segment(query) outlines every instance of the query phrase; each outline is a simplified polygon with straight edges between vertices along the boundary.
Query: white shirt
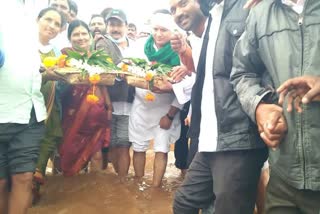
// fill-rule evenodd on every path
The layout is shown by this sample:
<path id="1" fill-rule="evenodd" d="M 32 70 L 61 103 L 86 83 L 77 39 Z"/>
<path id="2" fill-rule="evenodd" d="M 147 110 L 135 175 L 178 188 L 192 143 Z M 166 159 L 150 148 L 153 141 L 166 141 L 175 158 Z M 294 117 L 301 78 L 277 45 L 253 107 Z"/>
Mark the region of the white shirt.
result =
<path id="1" fill-rule="evenodd" d="M 199 143 L 198 148 L 199 152 L 212 152 L 216 151 L 217 147 L 217 135 L 218 137 L 217 120 L 215 110 L 214 92 L 212 68 L 214 60 L 215 48 L 216 43 L 218 35 L 223 9 L 223 2 L 219 3 L 221 4 L 216 4 L 211 11 L 212 21 L 209 34 L 210 39 L 209 39 L 207 51 L 206 56 L 206 72 L 202 91 L 201 112 L 201 119 L 200 128 Z M 200 52 L 197 55 L 199 60 Z M 204 32 L 202 36 L 202 42 L 204 36 Z M 208 24 L 206 23 L 206 29 Z"/>
<path id="2" fill-rule="evenodd" d="M 191 76 L 185 76 L 185 77 L 181 82 L 173 84 L 172 87 L 177 99 L 180 104 L 184 104 L 190 100 L 191 98 L 192 89 L 196 79 L 196 74 L 193 70 Z M 199 56 L 195 57 L 193 55 L 194 51 L 196 53 L 201 53 L 197 51 L 202 48 L 201 47 L 201 38 L 198 37 L 193 34 L 191 34 L 188 38 L 191 44 L 192 50 L 192 56 L 195 67 L 197 66 L 197 64 Z"/>
<path id="3" fill-rule="evenodd" d="M 297 0 L 297 2 L 296 3 L 291 0 L 282 0 L 282 3 L 287 5 L 291 7 L 296 13 L 301 14 L 303 11 L 304 6 L 305 2 L 305 0 Z"/>
<path id="4" fill-rule="evenodd" d="M 50 41 L 51 43 L 61 51 L 62 49 L 67 47 L 71 47 L 71 44 L 69 40 L 68 39 L 67 32 L 68 34 L 68 26 L 70 25 L 66 24 L 66 29 L 61 32 L 54 38 Z"/>
<path id="5" fill-rule="evenodd" d="M 159 123 L 161 118 L 167 114 L 171 106 L 182 109 L 183 105 L 179 104 L 176 97 L 175 97 L 174 93 L 166 93 L 160 94 L 151 92 L 151 91 L 139 88 L 136 88 L 135 98 L 133 104 L 131 113 L 129 119 L 129 142 L 141 142 L 148 141 L 155 138 L 160 133 L 170 136 L 170 143 L 174 143 L 175 141 L 179 139 L 181 127 L 180 122 L 180 113 L 178 112 L 175 116 L 170 128 L 164 132 L 161 130 Z M 144 59 L 148 60 L 144 52 L 144 43 L 137 43 L 135 47 L 135 54 L 133 57 L 145 58 Z M 152 93 L 155 97 L 155 101 L 146 101 L 144 98 L 147 93 Z M 164 141 L 169 138 L 163 137 Z M 168 143 L 167 141 L 162 143 Z"/>
<path id="6" fill-rule="evenodd" d="M 189 40 L 192 48 L 192 56 L 194 63 L 195 69 L 197 69 L 198 64 L 201 50 L 203 38 L 201 36 L 201 38 L 195 35 L 196 34 L 192 34 L 189 36 Z M 206 24 L 207 26 L 207 23 Z"/>
<path id="7" fill-rule="evenodd" d="M 185 78 L 181 81 L 172 85 L 173 92 L 174 92 L 178 102 L 180 103 L 178 104 L 184 104 L 188 102 L 191 98 L 191 94 L 193 85 L 195 81 L 196 75 L 193 71 L 191 75 L 192 76 L 185 76 Z"/>
<path id="8" fill-rule="evenodd" d="M 0 68 L 0 123 L 11 123 L 28 124 L 30 119 L 30 114 L 33 106 L 35 110 L 36 116 L 38 122 L 42 121 L 46 119 L 46 109 L 43 96 L 40 91 L 42 78 L 39 72 L 40 64 L 40 59 L 38 51 L 38 29 L 35 20 L 27 16 L 23 9 L 17 5 L 15 1 L 8 1 L 6 7 L 0 7 L 0 32 L 2 35 L 3 42 L 2 47 L 5 52 L 6 59 L 2 68 Z"/>
<path id="9" fill-rule="evenodd" d="M 159 123 L 161 118 L 167 114 L 171 106 L 173 106 L 181 109 L 183 107 L 176 102 L 175 94 L 171 93 L 165 93 L 161 94 L 153 93 L 147 90 L 139 88 L 136 88 L 135 98 L 133 104 L 131 113 L 129 119 L 129 138 L 130 142 L 141 142 L 148 141 L 155 138 L 157 134 L 162 133 L 170 137 L 172 143 L 179 139 L 181 129 L 179 111 L 175 116 L 169 129 L 164 133 L 160 131 L 161 130 Z M 155 97 L 155 101 L 146 101 L 144 97 L 145 97 L 146 93 L 152 93 Z"/>

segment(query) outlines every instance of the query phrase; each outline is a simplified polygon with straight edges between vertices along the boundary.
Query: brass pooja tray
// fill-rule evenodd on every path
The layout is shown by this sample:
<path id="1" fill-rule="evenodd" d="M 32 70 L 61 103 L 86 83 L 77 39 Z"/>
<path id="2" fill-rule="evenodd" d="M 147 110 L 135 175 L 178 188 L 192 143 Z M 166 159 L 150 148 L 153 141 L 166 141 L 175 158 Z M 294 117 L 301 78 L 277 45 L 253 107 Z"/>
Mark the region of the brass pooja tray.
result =
<path id="1" fill-rule="evenodd" d="M 89 76 L 87 75 L 84 76 L 83 74 L 80 70 L 70 67 L 65 67 L 63 68 L 58 68 L 54 70 L 54 71 L 60 79 L 72 85 L 79 84 L 91 84 L 89 80 Z M 114 85 L 115 79 L 118 73 L 117 71 L 108 71 L 110 72 L 100 73 L 101 80 L 98 83 L 98 85 L 105 85 L 107 86 Z"/>

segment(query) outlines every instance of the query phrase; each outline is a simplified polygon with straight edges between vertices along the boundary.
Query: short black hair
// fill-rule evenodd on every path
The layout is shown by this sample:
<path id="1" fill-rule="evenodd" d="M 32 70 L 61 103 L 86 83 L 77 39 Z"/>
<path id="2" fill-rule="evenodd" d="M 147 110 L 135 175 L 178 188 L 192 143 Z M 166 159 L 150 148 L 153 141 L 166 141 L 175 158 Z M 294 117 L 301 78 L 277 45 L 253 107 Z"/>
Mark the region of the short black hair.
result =
<path id="1" fill-rule="evenodd" d="M 158 14 L 158 13 L 171 15 L 171 12 L 169 10 L 165 9 L 160 9 L 156 10 L 152 13 L 154 14 Z"/>
<path id="2" fill-rule="evenodd" d="M 78 13 L 78 6 L 76 2 L 72 0 L 68 0 L 69 2 L 69 9 L 70 11 L 74 11 L 77 16 Z"/>
<path id="3" fill-rule="evenodd" d="M 67 0 L 68 6 L 69 6 L 69 10 L 71 10 L 71 6 L 72 8 L 71 3 L 72 5 L 71 1 L 73 0 Z M 51 1 L 52 0 L 48 0 L 48 5 L 50 5 Z M 74 3 L 76 4 L 75 1 Z M 77 8 L 77 5 L 76 6 Z"/>
<path id="4" fill-rule="evenodd" d="M 137 28 L 135 24 L 133 23 L 129 23 L 128 26 L 128 28 L 131 27 L 135 29 L 136 31 L 137 29 Z"/>
<path id="5" fill-rule="evenodd" d="M 98 14 L 92 14 L 91 19 L 90 17 L 89 26 L 91 23 L 92 19 L 96 18 L 97 17 L 101 17 L 104 21 L 104 17 L 102 15 Z"/>
<path id="6" fill-rule="evenodd" d="M 76 19 L 77 20 L 75 20 L 71 22 L 70 23 L 68 27 L 68 32 L 67 36 L 69 40 L 71 39 L 71 35 L 75 28 L 80 27 L 78 26 L 83 26 L 85 29 L 86 27 L 86 29 L 90 36 L 90 31 L 88 26 L 87 23 L 84 22 L 84 21 Z"/>
<path id="7" fill-rule="evenodd" d="M 63 14 L 55 8 L 53 7 L 49 7 L 45 8 L 41 10 L 40 11 L 37 17 L 37 21 L 38 20 L 43 16 L 49 11 L 54 11 L 58 13 L 60 15 L 61 19 L 61 26 L 60 26 L 61 28 L 64 27 L 67 21 L 65 16 L 63 15 L 65 14 Z"/>

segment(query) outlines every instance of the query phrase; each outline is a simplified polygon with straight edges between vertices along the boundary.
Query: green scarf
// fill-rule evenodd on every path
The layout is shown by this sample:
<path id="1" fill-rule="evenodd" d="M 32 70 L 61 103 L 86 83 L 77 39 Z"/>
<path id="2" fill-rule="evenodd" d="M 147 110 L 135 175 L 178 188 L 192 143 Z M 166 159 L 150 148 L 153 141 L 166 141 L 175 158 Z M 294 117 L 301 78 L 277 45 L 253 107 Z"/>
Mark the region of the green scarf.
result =
<path id="1" fill-rule="evenodd" d="M 173 66 L 180 65 L 180 60 L 178 54 L 172 50 L 170 42 L 166 43 L 162 48 L 160 48 L 157 52 L 154 46 L 154 40 L 152 36 L 150 36 L 147 41 L 144 47 L 144 52 L 148 58 L 149 61 L 154 61 L 168 65 Z"/>

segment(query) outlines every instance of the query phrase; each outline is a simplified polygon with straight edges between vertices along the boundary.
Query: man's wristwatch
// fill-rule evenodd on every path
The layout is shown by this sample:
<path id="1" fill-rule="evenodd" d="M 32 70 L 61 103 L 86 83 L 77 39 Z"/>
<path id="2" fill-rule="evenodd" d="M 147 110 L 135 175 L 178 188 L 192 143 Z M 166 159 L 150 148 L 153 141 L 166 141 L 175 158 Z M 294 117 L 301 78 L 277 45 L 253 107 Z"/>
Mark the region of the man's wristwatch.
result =
<path id="1" fill-rule="evenodd" d="M 166 115 L 169 120 L 173 121 L 174 120 L 174 116 L 171 116 L 167 113 Z"/>

